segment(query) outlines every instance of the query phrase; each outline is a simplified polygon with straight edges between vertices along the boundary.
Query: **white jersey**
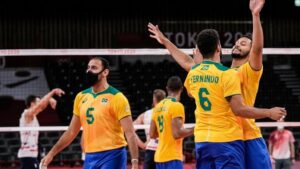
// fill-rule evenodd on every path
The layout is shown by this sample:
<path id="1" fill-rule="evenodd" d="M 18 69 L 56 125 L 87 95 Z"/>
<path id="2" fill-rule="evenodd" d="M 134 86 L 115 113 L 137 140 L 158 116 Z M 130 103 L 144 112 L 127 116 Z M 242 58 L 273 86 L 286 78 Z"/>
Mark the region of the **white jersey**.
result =
<path id="1" fill-rule="evenodd" d="M 154 150 L 154 152 L 157 148 L 158 143 L 158 139 L 150 139 L 149 130 L 151 129 L 145 129 L 145 132 L 147 140 L 149 140 L 148 144 L 146 146 L 146 150 Z M 152 116 L 153 110 L 154 109 L 149 109 L 151 110 L 147 110 L 144 115 L 144 124 L 146 125 L 150 125 L 151 123 Z"/>
<path id="2" fill-rule="evenodd" d="M 38 141 L 39 131 L 20 131 L 21 141 L 21 146 L 18 152 L 18 158 L 27 157 L 37 157 L 38 155 Z M 19 120 L 19 126 L 22 127 L 38 127 L 40 126 L 36 116 L 35 116 L 31 122 L 27 123 L 25 119 L 25 114 L 27 111 L 27 109 L 25 109 L 21 116 L 21 117 Z"/>

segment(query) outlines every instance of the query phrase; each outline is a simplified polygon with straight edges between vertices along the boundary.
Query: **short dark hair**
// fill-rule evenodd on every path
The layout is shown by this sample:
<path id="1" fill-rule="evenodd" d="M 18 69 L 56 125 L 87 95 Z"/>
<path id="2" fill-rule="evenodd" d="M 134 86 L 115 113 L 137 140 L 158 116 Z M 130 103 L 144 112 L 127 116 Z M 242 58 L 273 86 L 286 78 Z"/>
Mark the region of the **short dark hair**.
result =
<path id="1" fill-rule="evenodd" d="M 155 89 L 153 92 L 153 97 L 155 97 L 158 103 L 159 102 L 162 100 L 166 97 L 166 94 L 164 90 L 160 89 Z"/>
<path id="2" fill-rule="evenodd" d="M 246 38 L 252 41 L 252 35 L 244 34 L 246 35 L 242 35 L 241 38 Z"/>
<path id="3" fill-rule="evenodd" d="M 93 60 L 94 59 L 100 60 L 102 64 L 104 69 L 109 69 L 110 68 L 109 61 L 106 59 L 102 57 L 96 56 L 97 57 L 92 57 L 89 61 Z"/>
<path id="4" fill-rule="evenodd" d="M 167 89 L 173 92 L 176 92 L 180 90 L 181 88 L 182 90 L 183 85 L 181 80 L 180 77 L 176 76 L 173 76 L 169 78 L 167 82 Z"/>
<path id="5" fill-rule="evenodd" d="M 38 98 L 40 97 L 34 95 L 31 95 L 27 96 L 27 97 L 25 101 L 25 105 L 27 109 L 28 108 L 30 107 L 32 102 L 33 102 Z"/>
<path id="6" fill-rule="evenodd" d="M 217 48 L 219 43 L 220 43 L 220 40 L 218 32 L 214 29 L 204 29 L 206 30 L 202 30 L 197 36 L 197 41 L 196 39 L 197 46 L 203 56 L 203 58 L 208 58 L 212 57 L 212 56 L 215 52 Z"/>

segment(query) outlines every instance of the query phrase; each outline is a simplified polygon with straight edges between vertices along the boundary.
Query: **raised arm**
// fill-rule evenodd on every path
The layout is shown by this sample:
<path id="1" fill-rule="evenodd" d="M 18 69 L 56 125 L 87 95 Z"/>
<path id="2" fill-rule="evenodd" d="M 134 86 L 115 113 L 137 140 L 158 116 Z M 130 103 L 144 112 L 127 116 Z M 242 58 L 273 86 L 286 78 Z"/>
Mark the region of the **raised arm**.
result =
<path id="1" fill-rule="evenodd" d="M 249 62 L 251 66 L 254 70 L 259 70 L 262 68 L 263 60 L 262 56 L 264 44 L 264 38 L 263 31 L 260 18 L 260 13 L 264 5 L 265 1 L 266 0 L 250 0 L 250 2 L 249 6 L 252 13 L 253 27 L 252 42 L 252 46 L 250 52 Z"/>
<path id="2" fill-rule="evenodd" d="M 168 38 L 163 35 L 163 34 L 159 29 L 158 25 L 153 25 L 152 23 L 148 23 L 148 31 L 153 34 L 151 34 L 150 37 L 157 40 L 160 44 L 164 45 L 166 49 L 170 52 L 171 55 L 180 66 L 187 71 L 189 71 L 194 64 L 195 66 L 195 63 L 192 57 L 188 55 L 175 46 Z"/>
<path id="3" fill-rule="evenodd" d="M 42 166 L 47 166 L 50 164 L 54 157 L 56 155 L 60 152 L 72 142 L 75 138 L 79 132 L 80 130 L 81 125 L 79 117 L 75 115 L 73 115 L 71 122 L 68 129 L 66 130 L 57 142 L 52 148 L 49 152 L 41 161 Z"/>
<path id="4" fill-rule="evenodd" d="M 25 115 L 26 119 L 30 119 L 34 116 L 38 114 L 44 110 L 49 104 L 50 102 L 52 108 L 56 108 L 53 106 L 56 106 L 55 100 L 52 98 L 55 94 L 56 95 L 60 97 L 64 94 L 64 91 L 60 89 L 56 88 L 58 89 L 54 89 L 45 95 L 36 105 L 31 108 L 29 108 Z"/>

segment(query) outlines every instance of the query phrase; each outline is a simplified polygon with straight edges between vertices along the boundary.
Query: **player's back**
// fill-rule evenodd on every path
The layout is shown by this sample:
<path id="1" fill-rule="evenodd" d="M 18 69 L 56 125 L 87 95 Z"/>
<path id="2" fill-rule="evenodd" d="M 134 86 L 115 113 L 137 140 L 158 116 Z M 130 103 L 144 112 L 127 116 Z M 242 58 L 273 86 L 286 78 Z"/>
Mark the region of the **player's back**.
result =
<path id="1" fill-rule="evenodd" d="M 231 109 L 229 103 L 226 98 L 237 94 L 241 94 L 240 86 L 240 82 L 236 71 L 223 66 L 222 64 L 210 61 L 203 61 L 202 63 L 194 66 L 189 72 L 185 82 L 185 86 L 189 94 L 195 99 L 196 107 L 195 113 L 196 121 L 194 132 L 195 138 L 195 142 L 228 142 L 238 140 L 242 140 L 243 136 L 242 129 L 239 124 L 238 118 L 234 114 Z"/>
<path id="2" fill-rule="evenodd" d="M 155 161 L 158 162 L 164 162 L 172 160 L 182 160 L 183 158 L 182 145 L 183 139 L 176 139 L 173 137 L 172 130 L 172 119 L 178 117 L 179 117 L 183 118 L 183 122 L 184 122 L 184 109 L 183 105 L 179 102 L 177 102 L 175 98 L 167 98 L 163 100 L 160 103 L 154 107 L 152 119 L 155 123 L 157 127 L 157 131 L 159 136 L 159 140 L 158 147 L 155 154 Z"/>

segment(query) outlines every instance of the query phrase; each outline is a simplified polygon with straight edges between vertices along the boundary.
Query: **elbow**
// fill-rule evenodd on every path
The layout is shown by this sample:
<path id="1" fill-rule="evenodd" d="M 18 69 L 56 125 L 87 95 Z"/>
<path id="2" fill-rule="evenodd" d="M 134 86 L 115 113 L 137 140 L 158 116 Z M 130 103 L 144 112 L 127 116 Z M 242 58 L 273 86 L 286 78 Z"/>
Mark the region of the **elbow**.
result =
<path id="1" fill-rule="evenodd" d="M 172 134 L 174 139 L 180 139 L 181 137 L 179 132 L 173 132 Z"/>

